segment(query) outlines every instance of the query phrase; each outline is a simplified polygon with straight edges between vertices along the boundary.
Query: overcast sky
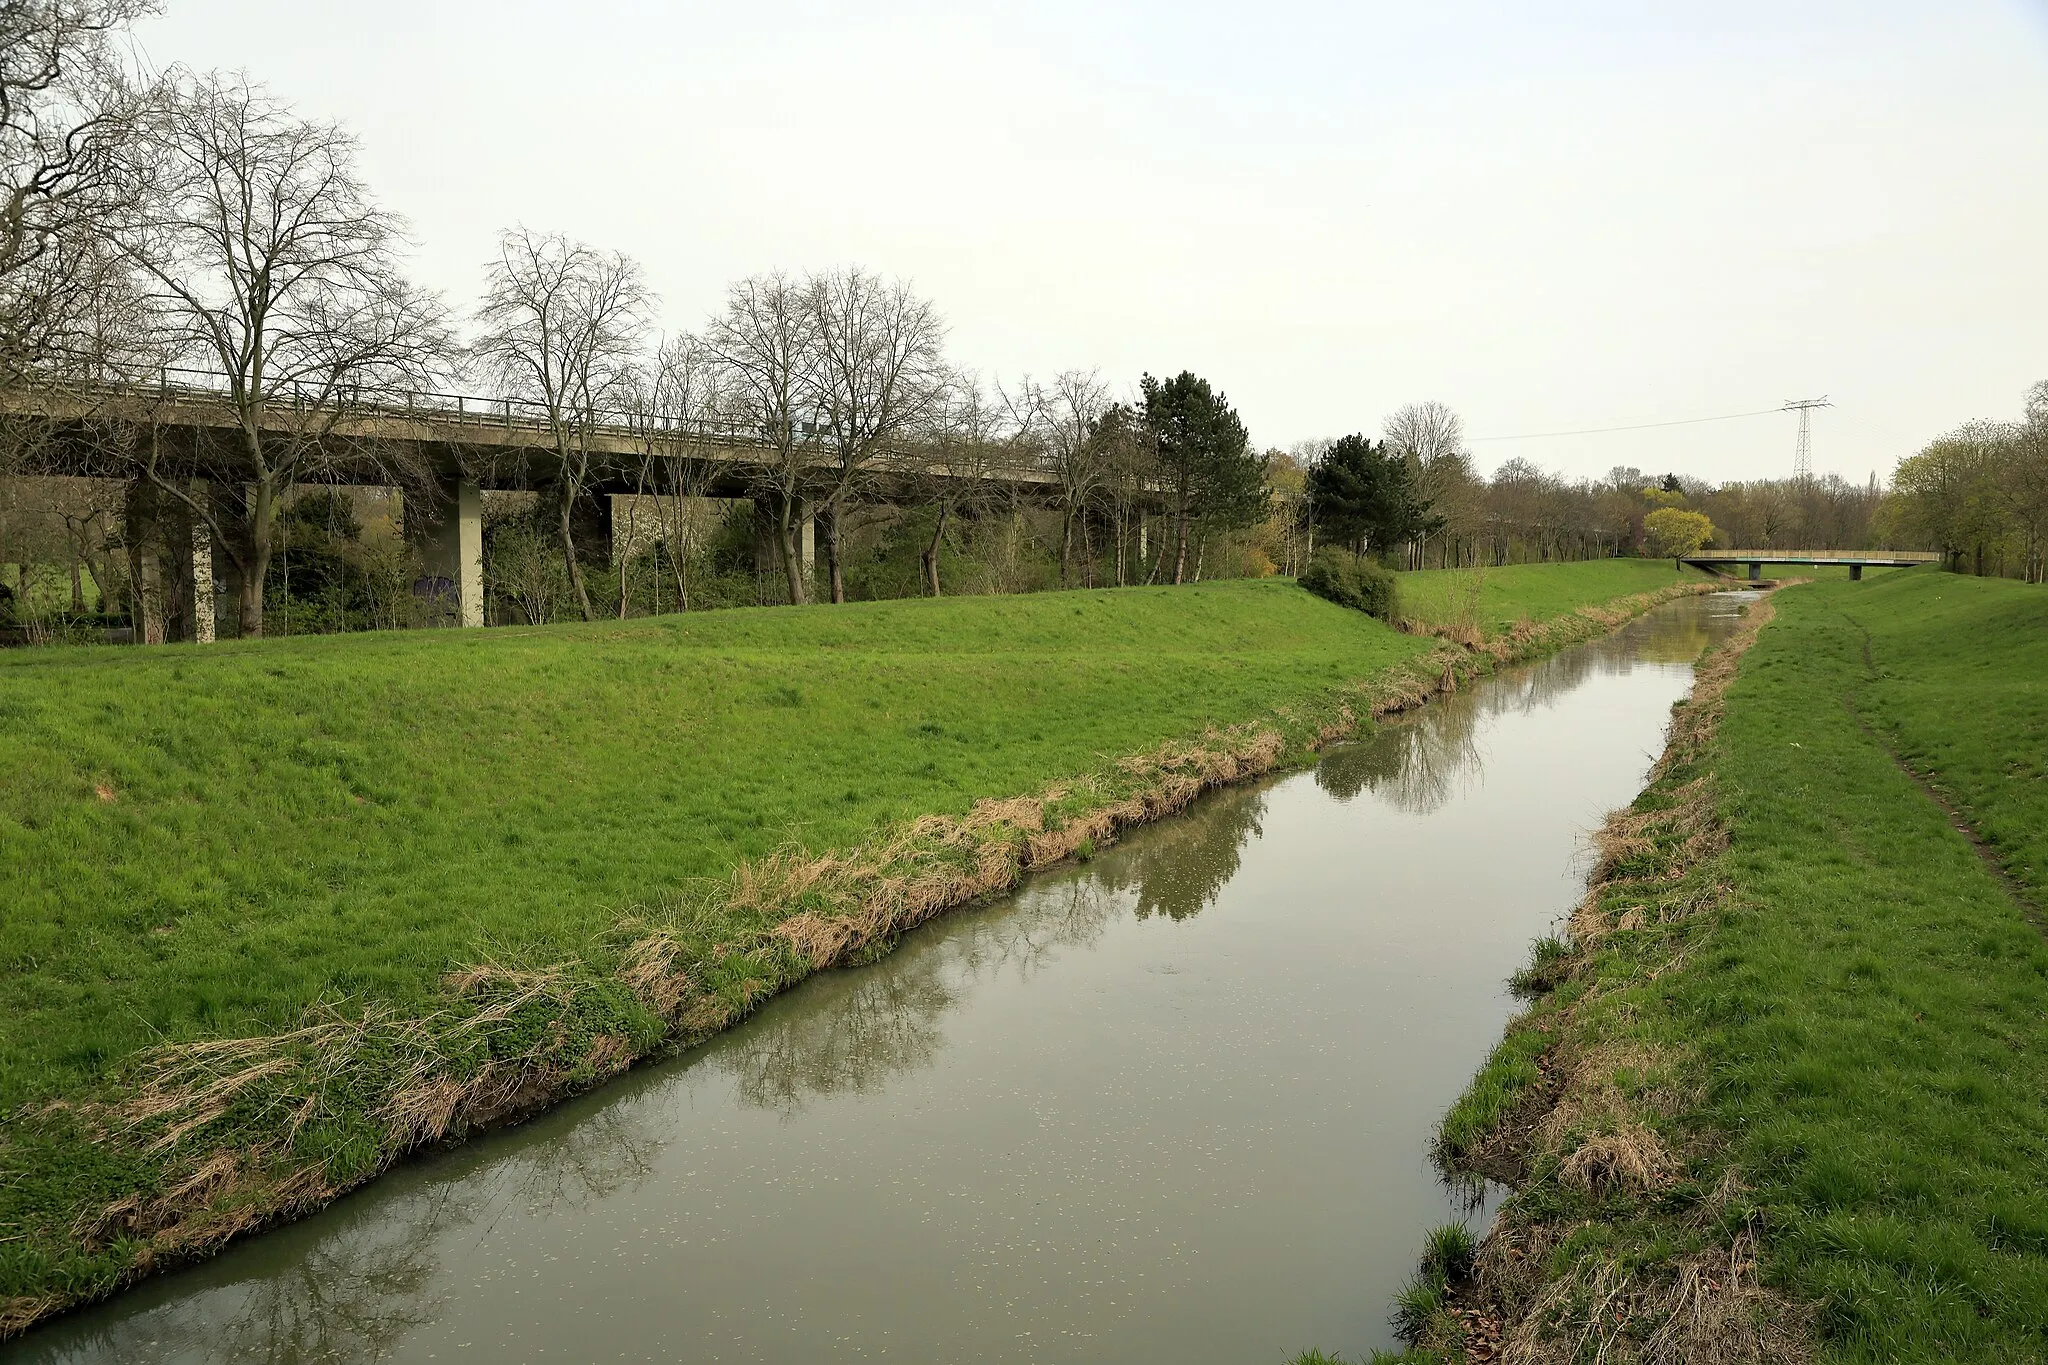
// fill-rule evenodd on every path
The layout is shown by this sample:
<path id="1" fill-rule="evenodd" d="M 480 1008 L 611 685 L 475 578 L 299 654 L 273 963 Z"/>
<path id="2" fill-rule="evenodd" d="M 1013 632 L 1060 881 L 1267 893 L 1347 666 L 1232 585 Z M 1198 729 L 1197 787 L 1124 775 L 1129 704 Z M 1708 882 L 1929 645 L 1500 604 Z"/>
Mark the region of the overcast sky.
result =
<path id="1" fill-rule="evenodd" d="M 954 359 L 996 377 L 1094 366 L 1120 384 L 1189 367 L 1225 389 L 1263 446 L 1378 427 L 1403 402 L 1436 398 L 1458 409 L 1475 439 L 1746 412 L 1825 393 L 1838 405 L 1815 420 L 1815 467 L 1862 480 L 1963 419 L 2015 415 L 2025 387 L 2048 370 L 2048 0 L 1626 3 L 1343 3 L 1108 0 L 522 4 L 413 0 L 282 6 L 273 0 L 169 0 L 141 37 L 152 62 L 249 71 L 310 115 L 339 119 L 359 134 L 372 187 L 413 225 L 419 278 L 466 306 L 500 228 L 520 221 L 633 253 L 662 294 L 667 328 L 696 328 L 738 275 L 856 263 L 911 278 L 949 318 Z M 1795 419 L 1775 415 L 1658 430 L 1473 444 L 1483 468 L 1516 454 L 1577 476 L 1625 463 L 1722 480 L 1789 473 Z"/>

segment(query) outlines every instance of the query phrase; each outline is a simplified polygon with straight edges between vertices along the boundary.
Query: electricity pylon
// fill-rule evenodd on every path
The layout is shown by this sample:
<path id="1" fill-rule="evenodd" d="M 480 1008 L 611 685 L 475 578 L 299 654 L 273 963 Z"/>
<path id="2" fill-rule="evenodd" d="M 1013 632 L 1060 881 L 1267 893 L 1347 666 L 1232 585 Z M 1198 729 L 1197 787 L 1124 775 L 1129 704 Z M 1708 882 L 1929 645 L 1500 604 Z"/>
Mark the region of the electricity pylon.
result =
<path id="1" fill-rule="evenodd" d="M 1787 400 L 1782 410 L 1799 412 L 1799 422 L 1793 476 L 1795 480 L 1803 482 L 1811 479 L 1811 435 L 1810 422 L 1812 409 L 1833 406 L 1825 395 L 1817 399 Z"/>

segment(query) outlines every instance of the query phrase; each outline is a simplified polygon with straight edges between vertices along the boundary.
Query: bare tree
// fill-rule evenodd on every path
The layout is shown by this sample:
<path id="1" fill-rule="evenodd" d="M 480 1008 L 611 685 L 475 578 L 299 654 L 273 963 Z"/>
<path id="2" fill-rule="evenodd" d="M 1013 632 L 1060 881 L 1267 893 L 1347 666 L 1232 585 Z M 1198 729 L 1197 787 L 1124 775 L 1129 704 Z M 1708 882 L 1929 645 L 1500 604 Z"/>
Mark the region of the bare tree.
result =
<path id="1" fill-rule="evenodd" d="M 120 51 L 118 37 L 137 17 L 156 8 L 149 0 L 0 0 L 0 379 L 17 379 L 68 349 L 62 343 L 80 303 L 111 259 L 103 240 L 110 216 L 135 197 L 137 161 L 123 154 L 146 100 Z"/>
<path id="2" fill-rule="evenodd" d="M 1039 385 L 1026 376 L 1013 403 L 1019 418 L 1039 439 L 1058 482 L 1062 521 L 1059 577 L 1063 586 L 1070 582 L 1076 527 L 1080 527 L 1085 541 L 1087 512 L 1101 493 L 1109 473 L 1101 444 L 1090 439 L 1097 421 L 1108 404 L 1108 387 L 1095 371 L 1072 369 L 1060 373 L 1049 385 Z M 1087 557 L 1092 582 L 1092 552 Z"/>
<path id="3" fill-rule="evenodd" d="M 766 450 L 755 472 L 756 488 L 770 504 L 777 553 L 785 573 L 792 604 L 808 601 L 808 584 L 796 540 L 817 454 L 816 438 L 820 383 L 816 316 L 807 288 L 778 273 L 741 279 L 729 288 L 726 310 L 707 325 L 703 340 L 717 367 L 720 382 L 745 423 L 758 432 Z"/>
<path id="4" fill-rule="evenodd" d="M 1462 420 L 1450 407 L 1438 401 L 1404 405 L 1384 421 L 1385 439 L 1395 452 L 1408 461 L 1417 492 L 1438 512 L 1442 530 L 1447 537 L 1471 533 L 1476 523 L 1477 482 L 1463 434 Z M 1427 556 L 1427 534 L 1412 546 L 1414 557 L 1410 567 L 1424 568 Z"/>
<path id="5" fill-rule="evenodd" d="M 944 327 L 935 307 L 902 281 L 887 281 L 856 266 L 814 276 L 807 285 L 816 342 L 817 404 L 831 458 L 818 483 L 831 601 L 845 602 L 840 533 L 846 512 L 859 498 L 878 458 L 923 422 L 943 400 L 946 379 L 941 368 Z"/>
<path id="6" fill-rule="evenodd" d="M 1101 495 L 1108 505 L 1115 542 L 1114 574 L 1116 586 L 1126 586 L 1131 580 L 1128 558 L 1133 517 L 1141 515 L 1155 470 L 1155 446 L 1141 414 L 1128 403 L 1117 402 L 1104 407 L 1092 421 L 1090 431 L 1091 459 L 1102 472 Z"/>
<path id="7" fill-rule="evenodd" d="M 992 401 L 976 375 L 962 371 L 951 378 L 942 407 L 930 425 L 930 458 L 914 476 L 923 484 L 923 500 L 935 510 L 931 537 L 921 554 L 925 587 L 933 598 L 942 595 L 940 554 L 952 517 L 979 508 L 997 489 L 989 477 L 992 462 L 1003 444 L 1006 406 Z"/>
<path id="8" fill-rule="evenodd" d="M 336 426 L 367 388 L 418 383 L 448 345 L 439 301 L 413 290 L 398 269 L 401 221 L 374 204 L 356 169 L 356 142 L 338 126 L 306 120 L 240 77 L 186 79 L 144 132 L 154 169 L 150 191 L 120 226 L 121 248 L 142 274 L 154 321 L 171 352 L 217 370 L 236 422 L 235 439 L 214 469 L 167 457 L 153 429 L 137 445 L 138 471 L 207 526 L 240 573 L 238 612 L 244 636 L 264 632 L 264 589 L 281 501 L 295 483 L 369 465 L 394 476 L 393 453 L 341 437 Z M 247 502 L 204 492 L 194 474 L 249 487 Z"/>
<path id="9" fill-rule="evenodd" d="M 701 525 L 698 502 L 709 493 L 715 470 L 700 441 L 706 427 L 718 421 L 722 411 L 716 362 L 701 340 L 685 332 L 660 343 L 646 389 L 648 408 L 641 480 L 655 492 L 655 517 L 659 541 L 667 548 L 680 610 L 689 610 L 689 564 L 695 553 Z"/>
<path id="10" fill-rule="evenodd" d="M 472 352 L 502 382 L 543 409 L 557 460 L 557 530 L 561 549 L 583 620 L 594 618 L 573 535 L 573 510 L 603 470 L 591 447 L 592 430 L 604 419 L 628 415 L 654 299 L 635 260 L 620 252 L 604 252 L 558 233 L 538 233 L 521 226 L 501 234 L 498 257 L 488 266 L 486 292 L 476 314 L 479 331 Z"/>

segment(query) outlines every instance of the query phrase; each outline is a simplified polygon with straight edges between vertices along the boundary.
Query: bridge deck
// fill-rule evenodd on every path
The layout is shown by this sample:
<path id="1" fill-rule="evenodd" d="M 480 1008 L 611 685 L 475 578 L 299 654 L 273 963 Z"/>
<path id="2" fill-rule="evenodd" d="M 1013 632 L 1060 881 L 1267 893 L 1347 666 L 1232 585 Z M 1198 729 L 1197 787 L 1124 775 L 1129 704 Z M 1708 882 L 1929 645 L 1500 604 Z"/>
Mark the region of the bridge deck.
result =
<path id="1" fill-rule="evenodd" d="M 1731 549 L 1701 551 L 1683 558 L 1685 563 L 1706 567 L 1728 564 L 1767 564 L 1823 567 L 1828 566 L 1901 567 L 1941 562 L 1940 553 L 1928 551 L 1765 550 Z"/>

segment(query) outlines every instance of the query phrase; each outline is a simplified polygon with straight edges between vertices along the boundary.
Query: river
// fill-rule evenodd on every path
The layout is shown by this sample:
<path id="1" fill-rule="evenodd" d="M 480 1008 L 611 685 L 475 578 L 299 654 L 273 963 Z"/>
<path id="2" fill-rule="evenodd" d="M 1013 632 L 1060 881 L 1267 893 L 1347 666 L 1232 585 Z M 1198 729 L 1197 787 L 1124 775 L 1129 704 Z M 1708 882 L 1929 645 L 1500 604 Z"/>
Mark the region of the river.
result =
<path id="1" fill-rule="evenodd" d="M 1317 767 L 1218 794 L 1084 863 L 1034 877 L 1016 894 L 921 928 L 880 963 L 816 976 L 722 1037 L 519 1126 L 413 1161 L 324 1212 L 34 1331 L 12 1348 L 22 1361 L 1065 1361 L 1282 1362 L 1313 1344 L 1351 1355 L 1394 1344 L 1386 1313 L 1432 1225 L 1471 1214 L 1436 1180 L 1426 1156 L 1430 1134 L 1517 1007 L 1504 981 L 1583 892 L 1590 830 L 1639 789 L 1700 650 L 1732 629 L 1747 593 L 1675 601 L 1606 639 L 1495 676 L 1327 754 Z"/>

